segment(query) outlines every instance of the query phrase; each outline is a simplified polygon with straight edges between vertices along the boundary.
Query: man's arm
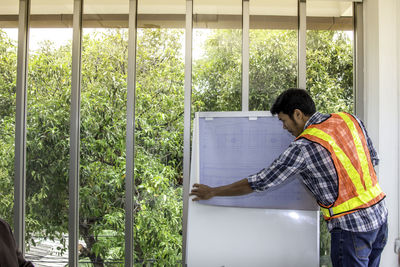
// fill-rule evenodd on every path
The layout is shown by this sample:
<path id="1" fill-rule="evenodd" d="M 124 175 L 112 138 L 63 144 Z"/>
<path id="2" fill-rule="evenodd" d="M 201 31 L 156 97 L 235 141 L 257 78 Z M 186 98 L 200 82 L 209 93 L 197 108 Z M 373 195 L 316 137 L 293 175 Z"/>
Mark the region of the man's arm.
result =
<path id="1" fill-rule="evenodd" d="M 202 184 L 194 184 L 191 193 L 188 195 L 196 197 L 191 200 L 195 201 L 202 200 L 206 200 L 216 196 L 236 196 L 248 194 L 253 192 L 253 190 L 250 186 L 246 178 L 233 183 L 228 185 L 217 187 L 210 187 L 206 185 Z"/>
<path id="2" fill-rule="evenodd" d="M 195 196 L 192 201 L 202 200 L 206 200 L 216 196 L 235 196 L 248 194 L 254 191 L 264 191 L 271 187 L 277 186 L 283 182 L 289 177 L 300 172 L 307 167 L 305 161 L 303 154 L 298 146 L 293 143 L 267 168 L 262 170 L 256 174 L 255 174 L 231 184 L 213 188 L 203 184 L 194 184 L 190 196 Z"/>

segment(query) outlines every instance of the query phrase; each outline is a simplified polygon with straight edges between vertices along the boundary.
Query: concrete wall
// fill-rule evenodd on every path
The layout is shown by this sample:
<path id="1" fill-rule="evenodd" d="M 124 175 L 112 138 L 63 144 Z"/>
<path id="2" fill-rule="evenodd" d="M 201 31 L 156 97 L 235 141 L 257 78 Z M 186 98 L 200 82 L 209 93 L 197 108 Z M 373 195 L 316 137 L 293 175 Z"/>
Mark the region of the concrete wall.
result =
<path id="1" fill-rule="evenodd" d="M 399 132 L 400 122 L 399 118 L 400 90 L 400 21 L 397 17 L 400 12 L 400 0 L 364 0 L 364 22 L 365 78 L 364 82 L 365 104 L 364 109 L 365 115 L 365 121 L 372 139 L 378 150 L 381 159 L 378 171 L 381 186 L 387 194 L 386 202 L 389 210 L 389 240 L 382 257 L 381 266 L 398 266 L 397 256 L 394 252 L 394 241 L 399 235 L 399 153 Z"/>

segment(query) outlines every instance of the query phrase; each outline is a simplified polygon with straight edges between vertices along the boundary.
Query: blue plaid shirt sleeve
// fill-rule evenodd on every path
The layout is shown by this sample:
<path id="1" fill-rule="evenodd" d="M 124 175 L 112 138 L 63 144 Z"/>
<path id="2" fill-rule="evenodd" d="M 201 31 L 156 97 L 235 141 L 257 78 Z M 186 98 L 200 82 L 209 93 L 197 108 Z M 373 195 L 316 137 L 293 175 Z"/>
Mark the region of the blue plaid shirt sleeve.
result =
<path id="1" fill-rule="evenodd" d="M 249 184 L 252 189 L 257 192 L 264 191 L 272 187 L 279 185 L 291 176 L 299 173 L 306 168 L 306 164 L 300 148 L 293 143 L 267 168 L 263 169 L 259 172 L 248 177 L 247 178 Z"/>

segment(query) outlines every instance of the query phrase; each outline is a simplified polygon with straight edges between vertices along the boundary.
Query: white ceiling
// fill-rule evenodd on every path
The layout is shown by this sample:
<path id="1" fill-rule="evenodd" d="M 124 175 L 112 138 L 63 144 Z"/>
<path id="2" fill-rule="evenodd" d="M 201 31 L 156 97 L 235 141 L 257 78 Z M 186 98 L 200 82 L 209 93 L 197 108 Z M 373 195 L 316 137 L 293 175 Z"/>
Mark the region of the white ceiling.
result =
<path id="1" fill-rule="evenodd" d="M 250 0 L 250 15 L 257 15 L 297 16 L 297 0 Z M 352 15 L 352 5 L 351 0 L 337 1 L 339 0 L 307 0 L 307 16 L 313 16 L 336 17 Z M 194 14 L 231 14 L 240 15 L 242 11 L 242 0 L 194 0 L 193 3 Z M 138 13 L 143 14 L 185 14 L 186 6 L 186 0 L 139 0 L 138 5 Z M 129 6 L 129 0 L 84 0 L 84 14 L 128 14 Z M 73 0 L 31 0 L 31 14 L 73 14 Z M 19 0 L 0 0 L 0 15 L 18 14 L 18 6 Z"/>

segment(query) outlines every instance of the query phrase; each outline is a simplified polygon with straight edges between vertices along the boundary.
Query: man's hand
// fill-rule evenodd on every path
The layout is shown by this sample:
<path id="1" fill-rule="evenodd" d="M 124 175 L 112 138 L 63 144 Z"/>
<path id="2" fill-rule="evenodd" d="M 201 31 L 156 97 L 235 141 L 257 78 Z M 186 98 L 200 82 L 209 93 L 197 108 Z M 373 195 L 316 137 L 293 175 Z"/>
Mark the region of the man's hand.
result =
<path id="1" fill-rule="evenodd" d="M 213 188 L 203 184 L 196 184 L 198 183 L 194 184 L 190 194 L 188 195 L 191 196 L 197 196 L 191 200 L 195 201 L 202 200 L 206 200 L 211 198 L 215 196 L 213 190 Z"/>
<path id="2" fill-rule="evenodd" d="M 197 196 L 192 200 L 195 201 L 202 200 L 206 200 L 216 196 L 236 196 L 248 194 L 253 191 L 248 182 L 246 178 L 239 181 L 227 185 L 216 187 L 210 187 L 206 185 L 202 184 L 194 184 L 191 192 L 188 196 Z"/>

